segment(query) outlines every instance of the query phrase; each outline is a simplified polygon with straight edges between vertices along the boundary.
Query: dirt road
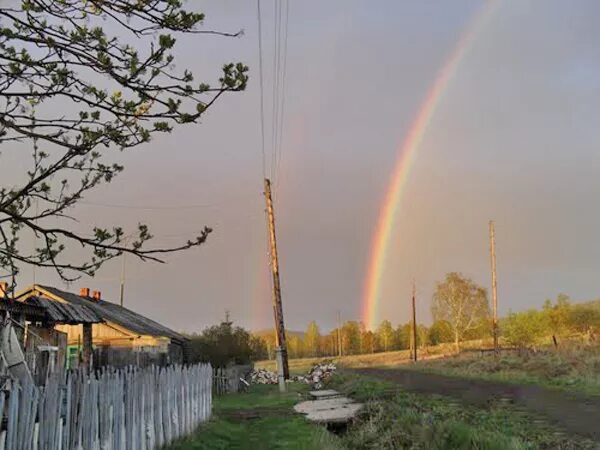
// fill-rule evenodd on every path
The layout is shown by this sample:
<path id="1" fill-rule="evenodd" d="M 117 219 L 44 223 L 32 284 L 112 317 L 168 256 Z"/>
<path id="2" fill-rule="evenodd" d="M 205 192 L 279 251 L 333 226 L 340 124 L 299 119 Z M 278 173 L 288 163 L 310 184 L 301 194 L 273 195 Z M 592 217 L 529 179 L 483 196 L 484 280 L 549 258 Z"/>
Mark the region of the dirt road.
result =
<path id="1" fill-rule="evenodd" d="M 420 372 L 403 369 L 387 369 L 366 368 L 353 370 L 357 373 L 378 378 L 396 383 L 406 390 L 419 393 L 434 394 L 450 396 L 471 404 L 484 407 L 490 403 L 504 398 L 519 406 L 545 417 L 555 423 L 566 431 L 591 438 L 600 442 L 600 397 L 588 396 L 543 388 L 531 385 L 519 385 L 481 380 L 473 380 Z"/>

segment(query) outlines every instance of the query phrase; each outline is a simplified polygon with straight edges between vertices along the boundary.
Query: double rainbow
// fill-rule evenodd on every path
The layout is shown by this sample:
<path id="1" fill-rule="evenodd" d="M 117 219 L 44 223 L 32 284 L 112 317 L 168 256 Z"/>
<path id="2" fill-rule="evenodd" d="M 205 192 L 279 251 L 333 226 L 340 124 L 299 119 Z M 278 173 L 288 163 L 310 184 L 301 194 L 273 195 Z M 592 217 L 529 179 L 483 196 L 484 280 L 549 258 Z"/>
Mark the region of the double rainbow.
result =
<path id="1" fill-rule="evenodd" d="M 398 157 L 380 212 L 376 228 L 373 236 L 369 260 L 368 273 L 365 285 L 363 302 L 362 319 L 368 329 L 375 329 L 379 320 L 379 304 L 381 300 L 381 289 L 384 267 L 387 257 L 387 252 L 395 221 L 400 205 L 403 192 L 407 182 L 410 169 L 414 162 L 416 153 L 422 142 L 431 120 L 452 77 L 476 36 L 494 10 L 497 0 L 489 0 L 477 12 L 453 49 L 428 92 L 419 109 L 416 117 L 407 136 L 399 148 Z"/>

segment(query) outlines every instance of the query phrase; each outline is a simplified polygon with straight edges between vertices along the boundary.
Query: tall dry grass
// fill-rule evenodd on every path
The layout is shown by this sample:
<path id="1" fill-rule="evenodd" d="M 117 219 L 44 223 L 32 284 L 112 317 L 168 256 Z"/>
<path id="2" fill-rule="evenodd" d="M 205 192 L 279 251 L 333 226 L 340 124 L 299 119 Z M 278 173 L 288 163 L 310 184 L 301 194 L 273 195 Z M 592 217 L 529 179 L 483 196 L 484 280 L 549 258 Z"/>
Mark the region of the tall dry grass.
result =
<path id="1" fill-rule="evenodd" d="M 325 356 L 306 358 L 297 358 L 289 360 L 289 366 L 291 374 L 299 374 L 307 372 L 312 366 L 324 360 L 332 360 L 337 364 L 344 367 L 354 368 L 369 367 L 390 367 L 405 364 L 410 362 L 410 350 L 394 351 L 368 354 L 337 356 Z M 433 346 L 428 346 L 420 347 L 418 351 L 418 358 L 427 360 L 446 357 L 455 354 L 455 346 L 451 343 L 446 343 Z M 486 348 L 491 345 L 491 340 L 475 340 L 462 343 L 462 348 L 466 350 L 473 349 Z M 274 371 L 276 368 L 276 364 L 274 360 L 264 360 L 255 362 L 255 367 Z"/>
<path id="2" fill-rule="evenodd" d="M 423 361 L 410 367 L 413 369 L 460 376 L 521 383 L 530 383 L 600 395 L 600 345 L 592 345 L 575 342 L 565 342 L 558 347 L 548 346 L 535 350 L 523 350 L 507 352 L 502 352 L 497 356 L 490 353 L 484 354 L 473 352 L 464 352 L 460 354 L 437 360 Z"/>

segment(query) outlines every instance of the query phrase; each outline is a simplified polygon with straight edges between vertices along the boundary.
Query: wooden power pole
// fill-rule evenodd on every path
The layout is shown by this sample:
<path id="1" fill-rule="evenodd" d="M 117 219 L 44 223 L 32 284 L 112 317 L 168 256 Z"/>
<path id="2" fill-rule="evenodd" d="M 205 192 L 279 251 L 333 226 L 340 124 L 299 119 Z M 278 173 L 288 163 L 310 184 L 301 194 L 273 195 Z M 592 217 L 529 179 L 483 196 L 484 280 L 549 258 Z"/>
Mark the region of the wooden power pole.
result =
<path id="1" fill-rule="evenodd" d="M 338 357 L 342 357 L 342 350 L 341 329 L 341 317 L 339 309 L 337 312 L 337 331 Z"/>
<path id="2" fill-rule="evenodd" d="M 491 265 L 492 279 L 492 296 L 493 318 L 493 335 L 494 349 L 497 353 L 498 349 L 498 328 L 497 305 L 497 289 L 496 266 L 495 237 L 495 229 L 493 221 L 489 221 L 489 228 L 490 250 Z"/>
<path id="3" fill-rule="evenodd" d="M 120 306 L 123 307 L 124 301 L 125 278 L 126 258 L 126 253 L 123 253 L 122 256 L 121 280 L 120 278 Z"/>
<path id="4" fill-rule="evenodd" d="M 415 363 L 417 360 L 417 333 L 416 310 L 416 289 L 415 282 L 413 279 L 412 288 L 412 331 L 413 349 L 413 353 L 412 358 Z"/>
<path id="5" fill-rule="evenodd" d="M 273 306 L 276 334 L 276 343 L 281 352 L 281 361 L 284 379 L 289 379 L 289 370 L 283 313 L 281 295 L 281 291 L 278 258 L 275 229 L 275 223 L 270 180 L 265 177 L 264 184 L 268 220 L 270 249 L 271 267 L 273 279 Z"/>

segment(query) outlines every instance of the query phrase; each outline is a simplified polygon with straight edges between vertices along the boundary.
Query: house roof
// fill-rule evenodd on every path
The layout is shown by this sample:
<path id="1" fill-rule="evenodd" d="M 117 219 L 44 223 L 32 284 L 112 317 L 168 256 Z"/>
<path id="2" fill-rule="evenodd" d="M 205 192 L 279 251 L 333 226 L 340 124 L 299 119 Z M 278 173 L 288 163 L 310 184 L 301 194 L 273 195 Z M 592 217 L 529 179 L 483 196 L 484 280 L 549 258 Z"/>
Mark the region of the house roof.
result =
<path id="1" fill-rule="evenodd" d="M 22 304 L 31 305 L 42 308 L 45 310 L 48 319 L 54 322 L 62 324 L 70 324 L 99 323 L 104 322 L 103 318 L 92 309 L 87 306 L 69 303 L 63 303 L 38 296 L 33 296 L 26 299 Z"/>
<path id="2" fill-rule="evenodd" d="M 47 320 L 47 311 L 43 308 L 39 306 L 31 304 L 27 304 L 11 299 L 7 297 L 0 297 L 0 311 L 6 311 L 10 313 L 24 314 L 27 317 L 34 319 L 43 320 Z"/>
<path id="3" fill-rule="evenodd" d="M 186 337 L 153 320 L 120 305 L 103 300 L 96 300 L 89 297 L 84 297 L 49 286 L 37 285 L 35 286 L 72 304 L 83 306 L 90 309 L 104 320 L 108 321 L 127 329 L 136 334 L 158 337 L 167 337 L 180 342 L 187 341 Z"/>

